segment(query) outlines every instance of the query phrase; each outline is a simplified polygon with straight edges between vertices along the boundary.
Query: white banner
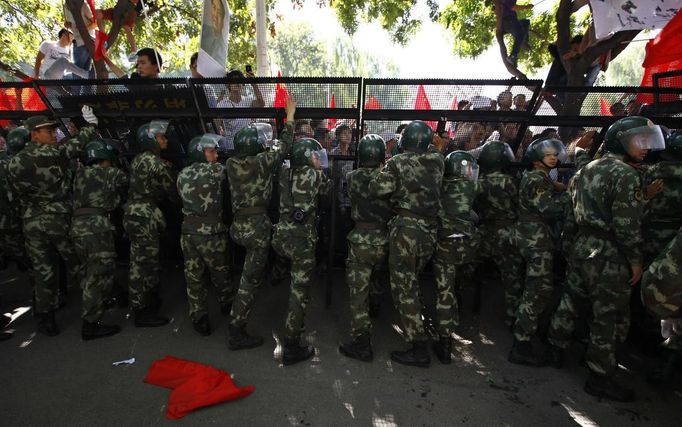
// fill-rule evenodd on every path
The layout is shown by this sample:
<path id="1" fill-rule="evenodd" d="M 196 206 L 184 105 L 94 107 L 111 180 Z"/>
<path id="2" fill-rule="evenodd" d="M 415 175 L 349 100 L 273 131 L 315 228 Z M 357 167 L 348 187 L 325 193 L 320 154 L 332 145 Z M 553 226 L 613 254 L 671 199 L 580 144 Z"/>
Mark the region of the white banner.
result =
<path id="1" fill-rule="evenodd" d="M 664 27 L 678 11 L 682 6 L 682 0 L 590 0 L 594 22 L 596 38 L 601 39 L 620 31 L 628 30 L 659 29 Z"/>
<path id="2" fill-rule="evenodd" d="M 226 73 L 225 67 L 227 56 L 228 47 L 230 11 L 226 0 L 204 0 L 203 14 L 200 41 L 200 46 L 197 65 L 197 70 L 203 77 L 224 77 Z"/>

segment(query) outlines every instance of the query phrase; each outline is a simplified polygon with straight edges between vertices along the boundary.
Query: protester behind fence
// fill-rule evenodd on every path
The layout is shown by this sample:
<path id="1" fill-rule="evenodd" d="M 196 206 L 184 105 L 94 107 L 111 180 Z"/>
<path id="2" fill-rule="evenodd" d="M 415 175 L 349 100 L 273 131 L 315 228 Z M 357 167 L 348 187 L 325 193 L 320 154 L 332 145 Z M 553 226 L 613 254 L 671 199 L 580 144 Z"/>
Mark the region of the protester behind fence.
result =
<path id="1" fill-rule="evenodd" d="M 517 111 L 526 111 L 527 107 L 527 100 L 525 95 L 521 93 L 514 95 L 513 100 L 514 110 Z"/>
<path id="2" fill-rule="evenodd" d="M 354 148 L 351 144 L 352 136 L 352 132 L 351 127 L 345 124 L 341 124 L 335 128 L 335 139 L 333 143 L 334 147 L 329 154 L 333 155 L 354 155 Z"/>
<path id="3" fill-rule="evenodd" d="M 262 94 L 257 84 L 252 84 L 253 96 L 246 94 L 244 84 L 234 82 L 227 85 L 227 90 L 218 100 L 216 108 L 261 108 L 265 105 Z M 220 133 L 225 138 L 221 140 L 221 148 L 230 150 L 233 149 L 233 142 L 235 134 L 241 129 L 249 125 L 252 121 L 251 119 L 239 118 L 233 119 L 225 119 L 221 120 Z M 245 77 L 244 73 L 238 70 L 232 70 L 225 75 L 229 79 L 241 79 Z M 251 78 L 256 76 L 251 72 L 247 71 L 246 76 Z"/>
<path id="4" fill-rule="evenodd" d="M 36 79 L 41 78 L 53 80 L 64 78 L 66 70 L 82 78 L 87 78 L 89 75 L 88 71 L 80 68 L 73 63 L 72 52 L 73 32 L 68 29 L 61 29 L 58 34 L 58 41 L 45 41 L 41 43 L 35 60 L 33 78 Z"/>
<path id="5" fill-rule="evenodd" d="M 314 134 L 313 129 L 309 120 L 296 120 L 294 128 L 294 139 L 295 141 L 299 140 L 303 138 L 313 138 Z"/>
<path id="6" fill-rule="evenodd" d="M 330 151 L 332 148 L 332 143 L 330 135 L 330 130 L 325 127 L 316 127 L 314 131 L 314 139 L 318 141 L 322 146 L 325 150 Z"/>
<path id="7" fill-rule="evenodd" d="M 519 128 L 519 124 L 515 123 L 498 123 L 497 128 L 500 134 L 499 140 L 510 143 L 516 138 Z M 511 112 L 513 104 L 513 95 L 509 90 L 505 90 L 497 96 L 498 111 L 505 112 Z"/>
<path id="8" fill-rule="evenodd" d="M 617 102 L 613 104 L 612 104 L 610 108 L 610 112 L 612 116 L 617 117 L 622 117 L 626 116 L 626 112 L 625 105 L 621 102 Z"/>
<path id="9" fill-rule="evenodd" d="M 89 78 L 95 78 L 94 68 L 92 66 L 92 58 L 90 53 L 81 34 L 76 25 L 74 17 L 68 7 L 68 2 L 64 2 L 65 28 L 73 31 L 74 41 L 73 56 L 75 65 L 80 68 L 89 71 Z M 94 44 L 95 34 L 95 29 L 97 25 L 94 19 L 93 12 L 90 8 L 87 1 L 82 0 L 80 9 L 81 17 L 88 31 L 88 35 Z"/>
<path id="10" fill-rule="evenodd" d="M 110 71 L 120 78 L 143 79 L 157 79 L 160 75 L 160 70 L 163 65 L 163 60 L 161 54 L 152 48 L 144 48 L 139 50 L 136 54 L 135 71 L 129 76 L 108 57 L 105 52 L 103 56 L 104 63 L 109 67 Z"/>
<path id="11" fill-rule="evenodd" d="M 507 59 L 512 66 L 517 67 L 518 55 L 522 47 L 528 47 L 528 39 L 530 24 L 530 19 L 518 19 L 517 11 L 525 10 L 529 10 L 533 8 L 533 4 L 521 5 L 517 5 L 517 0 L 496 0 L 495 5 L 495 11 L 497 22 L 497 27 L 498 39 L 503 37 L 504 34 L 511 34 L 514 40 L 512 47 Z"/>

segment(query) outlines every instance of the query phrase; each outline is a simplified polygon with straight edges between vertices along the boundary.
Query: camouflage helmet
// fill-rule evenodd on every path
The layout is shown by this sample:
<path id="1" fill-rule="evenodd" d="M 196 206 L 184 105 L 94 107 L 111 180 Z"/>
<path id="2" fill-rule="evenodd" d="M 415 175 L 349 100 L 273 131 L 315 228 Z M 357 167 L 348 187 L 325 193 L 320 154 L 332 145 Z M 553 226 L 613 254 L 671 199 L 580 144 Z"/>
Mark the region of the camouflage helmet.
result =
<path id="1" fill-rule="evenodd" d="M 306 166 L 317 168 L 327 168 L 327 155 L 326 151 L 319 142 L 311 138 L 303 138 L 293 144 L 291 155 L 291 164 L 292 168 Z"/>
<path id="2" fill-rule="evenodd" d="M 85 164 L 91 164 L 97 161 L 110 160 L 112 163 L 118 159 L 118 152 L 112 145 L 101 139 L 96 139 L 87 143 L 84 148 L 85 158 Z"/>
<path id="3" fill-rule="evenodd" d="M 410 151 L 425 152 L 431 143 L 433 138 L 433 131 L 430 126 L 424 122 L 419 120 L 414 120 L 406 126 L 400 139 L 400 144 L 402 149 Z"/>
<path id="4" fill-rule="evenodd" d="M 531 166 L 534 161 L 538 161 L 544 163 L 544 157 L 548 154 L 555 154 L 557 157 L 559 162 L 566 162 L 568 157 L 564 144 L 560 140 L 553 138 L 538 138 L 532 142 L 527 148 L 522 159 L 522 165 Z"/>
<path id="5" fill-rule="evenodd" d="M 159 151 L 160 147 L 156 138 L 157 133 L 165 135 L 168 128 L 169 122 L 164 120 L 155 120 L 139 127 L 136 134 L 137 147 L 139 151 L 151 150 L 152 151 Z"/>
<path id="6" fill-rule="evenodd" d="M 240 157 L 256 155 L 264 151 L 264 150 L 272 140 L 273 133 L 271 124 L 266 123 L 253 123 L 239 130 L 234 137 L 234 147 L 237 154 Z"/>
<path id="7" fill-rule="evenodd" d="M 209 133 L 208 133 L 192 138 L 188 145 L 188 158 L 190 163 L 206 163 L 207 161 L 204 150 L 212 148 L 217 149 L 219 145 L 220 135 Z"/>
<path id="8" fill-rule="evenodd" d="M 383 138 L 376 134 L 369 134 L 362 137 L 358 145 L 359 167 L 375 167 L 381 164 L 385 159 L 385 142 Z"/>
<path id="9" fill-rule="evenodd" d="M 648 118 L 640 116 L 630 116 L 619 119 L 610 126 L 605 134 L 604 141 L 605 151 L 617 154 L 628 154 L 629 148 L 648 149 L 654 151 L 663 150 L 665 146 L 663 131 Z"/>
<path id="10" fill-rule="evenodd" d="M 479 168 L 474 157 L 466 151 L 454 151 L 447 155 L 445 159 L 444 179 L 453 178 L 467 178 L 475 181 L 478 177 Z"/>
<path id="11" fill-rule="evenodd" d="M 30 132 L 24 127 L 17 127 L 8 133 L 6 141 L 7 145 L 7 151 L 9 155 L 14 155 L 21 151 L 25 147 L 26 143 L 30 141 Z"/>
<path id="12" fill-rule="evenodd" d="M 496 140 L 492 140 L 485 143 L 482 148 L 478 158 L 478 164 L 483 172 L 488 172 L 499 171 L 509 166 L 514 160 L 514 155 L 510 146 L 504 142 Z"/>

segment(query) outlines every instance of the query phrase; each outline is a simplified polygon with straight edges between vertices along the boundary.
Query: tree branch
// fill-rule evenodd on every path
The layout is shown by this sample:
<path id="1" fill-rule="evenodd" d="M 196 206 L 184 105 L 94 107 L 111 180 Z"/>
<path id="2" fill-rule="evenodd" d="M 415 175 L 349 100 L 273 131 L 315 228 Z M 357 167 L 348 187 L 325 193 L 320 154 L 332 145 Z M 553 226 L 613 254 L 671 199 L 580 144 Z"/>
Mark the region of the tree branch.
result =
<path id="1" fill-rule="evenodd" d="M 556 14 L 557 32 L 557 48 L 559 57 L 567 73 L 570 73 L 572 64 L 562 58 L 570 49 L 570 40 L 571 36 L 570 29 L 570 18 L 572 11 L 572 0 L 561 0 Z"/>

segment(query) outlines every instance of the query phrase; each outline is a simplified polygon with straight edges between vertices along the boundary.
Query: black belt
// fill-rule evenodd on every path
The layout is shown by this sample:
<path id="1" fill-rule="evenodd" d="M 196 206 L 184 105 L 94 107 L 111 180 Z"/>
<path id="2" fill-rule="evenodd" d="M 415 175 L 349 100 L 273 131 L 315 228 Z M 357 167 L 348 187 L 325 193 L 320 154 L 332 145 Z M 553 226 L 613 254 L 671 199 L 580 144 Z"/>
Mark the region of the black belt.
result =
<path id="1" fill-rule="evenodd" d="M 359 230 L 385 230 L 386 228 L 386 224 L 378 222 L 368 222 L 356 221 L 355 224 L 354 228 L 358 229 Z"/>
<path id="2" fill-rule="evenodd" d="M 237 216 L 245 216 L 250 215 L 263 214 L 267 213 L 267 209 L 265 207 L 261 206 L 252 206 L 254 207 L 250 207 L 239 209 L 237 210 L 234 215 Z"/>
<path id="3" fill-rule="evenodd" d="M 208 216 L 206 217 L 190 215 L 186 215 L 184 218 L 183 223 L 191 225 L 214 224 L 222 222 L 221 218 L 214 216 Z"/>
<path id="4" fill-rule="evenodd" d="M 101 208 L 82 207 L 74 210 L 72 214 L 73 217 L 92 215 L 98 215 L 107 216 L 107 211 Z"/>

